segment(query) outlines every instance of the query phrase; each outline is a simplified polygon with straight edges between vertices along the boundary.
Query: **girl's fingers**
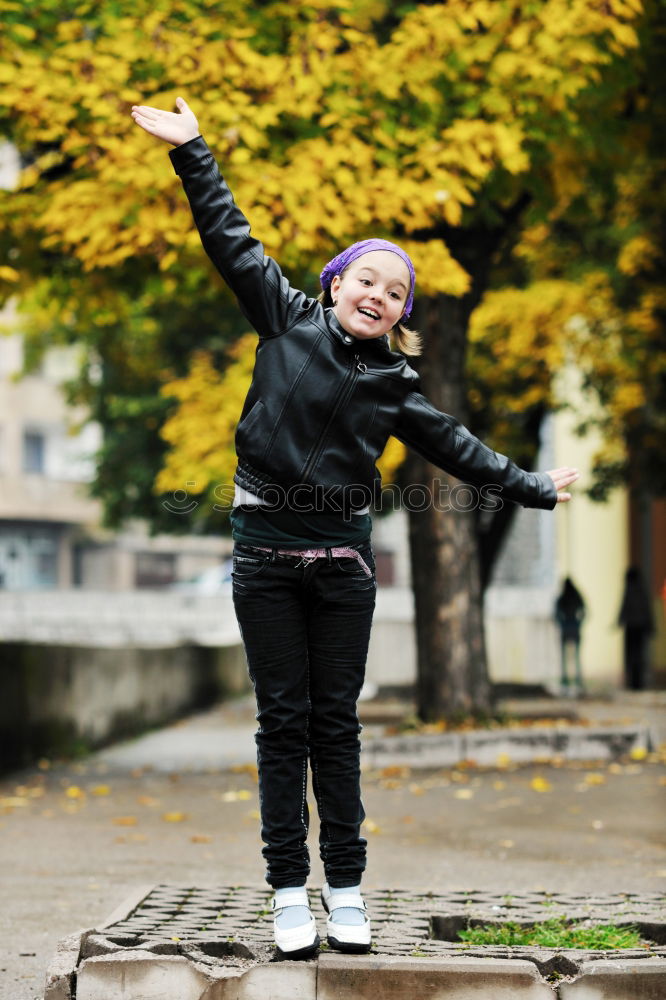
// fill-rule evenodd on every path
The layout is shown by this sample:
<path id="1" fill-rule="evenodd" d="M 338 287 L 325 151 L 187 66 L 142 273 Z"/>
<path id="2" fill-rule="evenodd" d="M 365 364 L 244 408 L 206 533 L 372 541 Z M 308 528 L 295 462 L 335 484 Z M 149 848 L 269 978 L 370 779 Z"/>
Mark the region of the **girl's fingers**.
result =
<path id="1" fill-rule="evenodd" d="M 160 116 L 159 110 L 148 107 L 144 107 L 140 106 L 138 108 L 134 109 L 147 118 L 157 120 Z"/>
<path id="2" fill-rule="evenodd" d="M 149 120 L 138 114 L 134 114 L 133 116 L 136 123 L 145 130 L 153 134 L 156 130 L 156 123 Z"/>

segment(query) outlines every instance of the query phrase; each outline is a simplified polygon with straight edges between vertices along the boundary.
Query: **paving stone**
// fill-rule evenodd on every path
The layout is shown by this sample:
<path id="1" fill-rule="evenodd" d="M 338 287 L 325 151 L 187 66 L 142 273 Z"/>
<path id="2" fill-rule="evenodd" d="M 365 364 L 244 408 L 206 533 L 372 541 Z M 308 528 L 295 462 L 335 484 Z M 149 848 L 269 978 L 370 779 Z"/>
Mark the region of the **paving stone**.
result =
<path id="1" fill-rule="evenodd" d="M 510 895 L 478 891 L 420 894 L 379 889 L 364 892 L 373 921 L 373 952 L 366 960 L 390 964 L 393 958 L 413 962 L 430 976 L 430 967 L 422 962 L 463 963 L 468 973 L 479 963 L 500 963 L 506 977 L 515 964 L 528 965 L 534 975 L 567 977 L 596 989 L 601 980 L 590 980 L 589 968 L 612 968 L 612 983 L 626 988 L 619 972 L 631 966 L 654 971 L 640 979 L 651 987 L 651 978 L 663 982 L 661 1000 L 666 1000 L 666 897 L 656 893 L 645 897 L 626 893 L 584 898 L 569 894 L 537 892 Z M 203 996 L 200 979 L 181 970 L 191 968 L 207 982 L 204 1000 L 245 1000 L 264 974 L 292 965 L 313 970 L 318 963 L 275 963 L 271 915 L 264 911 L 273 892 L 253 887 L 177 887 L 161 886 L 143 888 L 118 907 L 103 925 L 62 942 L 49 971 L 45 1000 L 71 1000 L 74 972 L 78 971 L 94 999 L 115 1000 L 114 994 L 104 995 L 98 983 L 104 969 L 131 959 L 129 983 L 148 975 L 150 990 L 159 990 L 160 965 L 145 964 L 159 960 L 178 971 L 185 992 L 177 1000 Z M 650 941 L 661 942 L 644 949 L 603 952 L 590 950 L 474 945 L 458 940 L 458 931 L 470 924 L 514 922 L 529 924 L 552 917 L 555 913 L 576 914 L 601 922 L 635 923 Z M 309 997 L 310 981 L 295 979 L 290 995 Z M 571 1000 L 606 1000 L 606 995 L 587 992 Z M 310 894 L 320 922 L 324 915 L 317 891 Z M 151 1000 L 153 995 L 137 985 L 137 998 Z M 330 963 L 336 954 L 322 951 L 320 959 Z M 274 998 L 264 982 L 262 1000 Z M 524 980 L 519 996 L 531 997 Z M 352 956 L 354 968 L 361 970 L 360 956 Z M 460 997 L 472 996 L 470 983 Z M 122 1000 L 135 1000 L 135 993 L 128 992 Z M 281 982 L 293 973 L 280 971 Z M 431 996 L 438 997 L 436 978 Z M 493 992 L 492 1000 L 504 994 Z M 372 993 L 375 1000 L 384 995 Z"/>
<path id="2" fill-rule="evenodd" d="M 137 997 L 147 1000 L 199 1000 L 210 985 L 210 979 L 191 964 L 186 958 L 179 956 L 156 956 L 142 950 L 128 950 L 112 956 L 99 956 L 84 960 L 78 972 L 77 979 L 76 1000 L 126 1000 Z"/>
<path id="3" fill-rule="evenodd" d="M 553 993 L 549 986 L 542 982 L 535 967 L 529 962 L 500 960 L 450 959 L 338 956 L 325 954 L 320 956 L 317 984 L 317 1000 L 404 1000 L 410 998 L 421 1000 L 531 1000 L 553 1000 Z"/>
<path id="4" fill-rule="evenodd" d="M 288 962 L 257 966 L 249 969 L 205 967 L 182 956 L 155 956 L 139 949 L 121 956 L 92 958 L 83 962 L 78 977 L 76 1000 L 316 1000 L 316 963 Z"/>
<path id="5" fill-rule="evenodd" d="M 640 961 L 619 960 L 615 961 L 600 961 L 584 964 L 578 978 L 570 983 L 561 983 L 558 992 L 560 1000 L 664 1000 L 666 996 L 666 961 L 659 959 L 644 959 Z"/>

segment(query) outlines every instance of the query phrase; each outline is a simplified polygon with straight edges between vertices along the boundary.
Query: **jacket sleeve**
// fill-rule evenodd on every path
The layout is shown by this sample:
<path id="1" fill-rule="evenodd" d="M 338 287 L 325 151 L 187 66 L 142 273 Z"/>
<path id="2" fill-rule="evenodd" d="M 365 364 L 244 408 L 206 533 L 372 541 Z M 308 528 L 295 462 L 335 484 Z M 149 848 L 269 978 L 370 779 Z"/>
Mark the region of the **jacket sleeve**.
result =
<path id="1" fill-rule="evenodd" d="M 393 434 L 406 445 L 436 466 L 467 483 L 479 486 L 496 486 L 502 498 L 530 507 L 553 509 L 556 505 L 557 493 L 552 479 L 545 473 L 536 473 L 524 471 L 508 458 L 485 445 L 453 417 L 436 409 L 422 393 L 412 390 L 407 396 L 400 413 L 397 425 L 393 429 Z"/>
<path id="2" fill-rule="evenodd" d="M 220 274 L 236 296 L 243 313 L 261 337 L 270 337 L 283 332 L 312 307 L 313 301 L 302 292 L 292 288 L 275 261 L 265 255 L 263 245 L 251 235 L 249 223 L 237 206 L 203 137 L 199 136 L 171 150 L 169 155 L 176 173 L 180 176 L 205 250 Z"/>

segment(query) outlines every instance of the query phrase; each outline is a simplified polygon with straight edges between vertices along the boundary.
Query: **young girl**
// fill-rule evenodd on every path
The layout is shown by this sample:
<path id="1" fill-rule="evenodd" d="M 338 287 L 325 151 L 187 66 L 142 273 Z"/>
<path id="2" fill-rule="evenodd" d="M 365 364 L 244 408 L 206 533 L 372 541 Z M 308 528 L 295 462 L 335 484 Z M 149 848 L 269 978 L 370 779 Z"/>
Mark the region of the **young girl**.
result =
<path id="1" fill-rule="evenodd" d="M 259 335 L 253 379 L 236 430 L 236 495 L 231 519 L 234 539 L 234 602 L 258 705 L 257 748 L 263 847 L 273 898 L 275 942 L 290 959 L 314 954 L 319 941 L 305 886 L 309 872 L 307 778 L 309 760 L 320 823 L 320 853 L 326 877 L 322 893 L 329 945 L 343 951 L 368 951 L 372 936 L 359 886 L 366 861 L 366 842 L 359 833 L 365 816 L 360 795 L 360 729 L 355 706 L 363 681 L 376 589 L 369 508 L 381 485 L 375 463 L 391 434 L 446 471 L 477 485 L 496 484 L 505 499 L 548 510 L 571 495 L 562 491 L 579 476 L 569 467 L 542 474 L 528 473 L 481 443 L 451 416 L 437 411 L 419 391 L 419 377 L 387 342 L 390 333 L 404 352 L 415 353 L 414 336 L 402 325 L 411 313 L 415 286 L 414 270 L 407 254 L 393 243 L 373 238 L 348 247 L 323 269 L 321 301 L 293 288 L 253 235 L 221 175 L 187 103 L 179 97 L 175 113 L 134 105 L 133 120 L 147 132 L 177 147 L 168 153 L 184 187 L 206 252 L 238 299 L 242 311 Z"/>

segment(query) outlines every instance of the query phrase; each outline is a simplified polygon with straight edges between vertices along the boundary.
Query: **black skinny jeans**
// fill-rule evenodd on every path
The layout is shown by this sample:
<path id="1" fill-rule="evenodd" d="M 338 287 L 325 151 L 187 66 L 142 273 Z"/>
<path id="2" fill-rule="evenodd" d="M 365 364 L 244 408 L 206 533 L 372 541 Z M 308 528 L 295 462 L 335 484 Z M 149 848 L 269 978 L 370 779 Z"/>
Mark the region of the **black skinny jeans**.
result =
<path id="1" fill-rule="evenodd" d="M 305 884 L 310 870 L 307 842 L 309 815 L 306 795 L 309 758 L 320 823 L 320 854 L 329 886 L 341 888 L 357 885 L 365 868 L 367 841 L 359 835 L 365 815 L 360 795 L 360 725 L 355 707 L 363 682 L 376 590 L 374 557 L 369 543 L 355 546 L 373 573 L 370 578 L 354 558 L 318 559 L 304 566 L 301 556 L 283 556 L 238 543 L 234 545 L 233 598 L 257 701 L 259 729 L 256 734 L 263 855 L 267 863 L 266 879 L 274 889 Z"/>

